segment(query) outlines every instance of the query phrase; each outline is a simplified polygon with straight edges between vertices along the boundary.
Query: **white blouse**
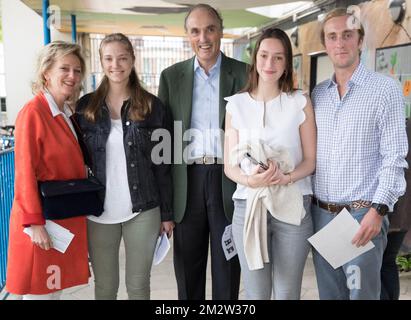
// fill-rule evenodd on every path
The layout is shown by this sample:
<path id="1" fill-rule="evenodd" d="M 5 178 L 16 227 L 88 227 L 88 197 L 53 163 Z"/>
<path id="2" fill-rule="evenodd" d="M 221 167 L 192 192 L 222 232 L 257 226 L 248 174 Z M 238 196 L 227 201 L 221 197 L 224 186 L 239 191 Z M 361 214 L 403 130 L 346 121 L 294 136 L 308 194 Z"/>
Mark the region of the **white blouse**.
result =
<path id="1" fill-rule="evenodd" d="M 303 161 L 303 154 L 299 130 L 300 126 L 305 120 L 305 114 L 303 110 L 306 105 L 307 100 L 301 91 L 296 91 L 292 94 L 282 93 L 275 98 L 265 103 L 252 98 L 248 92 L 241 93 L 225 98 L 228 102 L 226 108 L 232 119 L 232 127 L 238 131 L 239 141 L 239 145 L 253 141 L 261 141 L 273 147 L 282 147 L 287 148 L 296 166 Z M 295 182 L 303 195 L 312 194 L 311 175 Z M 237 183 L 237 189 L 233 195 L 233 199 L 247 199 L 247 187 Z M 240 164 L 242 171 L 246 174 L 250 174 L 253 166 L 248 159 L 243 159 Z"/>

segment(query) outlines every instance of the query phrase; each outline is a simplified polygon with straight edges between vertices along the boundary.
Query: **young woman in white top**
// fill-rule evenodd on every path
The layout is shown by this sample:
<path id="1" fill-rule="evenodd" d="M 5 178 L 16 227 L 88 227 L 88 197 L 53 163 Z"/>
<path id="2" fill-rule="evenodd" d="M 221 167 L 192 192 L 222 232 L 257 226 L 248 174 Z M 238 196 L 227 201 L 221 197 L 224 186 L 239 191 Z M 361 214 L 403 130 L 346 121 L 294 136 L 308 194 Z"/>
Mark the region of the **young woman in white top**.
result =
<path id="1" fill-rule="evenodd" d="M 235 207 L 232 230 L 240 261 L 245 291 L 247 299 L 270 299 L 273 295 L 274 299 L 299 299 L 304 266 L 310 248 L 307 238 L 312 235 L 312 223 L 310 209 L 312 191 L 310 177 L 315 168 L 316 148 L 316 129 L 313 109 L 309 99 L 299 91 L 293 89 L 292 49 L 290 41 L 286 33 L 279 29 L 267 29 L 257 40 L 249 73 L 249 79 L 244 91 L 228 98 L 226 120 L 225 151 L 225 172 L 228 177 L 237 183 L 237 189 L 233 196 Z M 278 220 L 267 213 L 267 243 L 269 251 L 269 263 L 265 263 L 262 269 L 250 270 L 244 254 L 243 231 L 248 189 L 277 185 L 286 185 L 290 183 L 296 183 L 303 195 L 306 214 L 301 220 L 300 225 L 293 225 Z M 295 163 L 295 170 L 286 173 L 281 171 L 275 162 L 269 162 L 267 171 L 254 165 L 246 158 L 238 165 L 230 165 L 230 155 L 236 146 L 247 142 L 250 137 L 250 133 L 264 143 L 274 147 L 286 147 Z"/>

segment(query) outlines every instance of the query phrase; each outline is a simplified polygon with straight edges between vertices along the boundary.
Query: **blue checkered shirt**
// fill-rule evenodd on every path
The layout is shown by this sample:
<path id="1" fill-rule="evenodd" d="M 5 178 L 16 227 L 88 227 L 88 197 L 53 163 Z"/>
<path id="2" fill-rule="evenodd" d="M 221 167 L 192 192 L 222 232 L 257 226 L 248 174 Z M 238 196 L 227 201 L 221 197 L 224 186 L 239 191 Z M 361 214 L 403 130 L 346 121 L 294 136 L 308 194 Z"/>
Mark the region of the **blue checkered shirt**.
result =
<path id="1" fill-rule="evenodd" d="M 314 193 L 317 198 L 323 201 L 337 203 L 343 203 L 359 200 L 365 200 L 388 205 L 391 209 L 400 196 L 404 193 L 406 185 L 404 177 L 404 168 L 408 167 L 405 159 L 408 149 L 408 145 L 405 127 L 405 103 L 399 84 L 393 79 L 381 74 L 369 71 L 360 63 L 348 83 L 347 90 L 344 97 L 340 99 L 335 77 L 318 84 L 313 91 L 312 96 L 318 132 L 316 170 L 313 181 Z"/>

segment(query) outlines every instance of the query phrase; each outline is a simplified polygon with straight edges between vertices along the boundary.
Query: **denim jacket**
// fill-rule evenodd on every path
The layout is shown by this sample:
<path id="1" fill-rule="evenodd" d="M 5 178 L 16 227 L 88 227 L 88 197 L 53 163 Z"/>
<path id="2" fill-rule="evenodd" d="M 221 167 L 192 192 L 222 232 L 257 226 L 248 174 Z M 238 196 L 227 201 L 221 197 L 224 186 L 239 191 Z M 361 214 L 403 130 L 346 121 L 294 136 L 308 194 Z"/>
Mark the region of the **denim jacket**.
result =
<path id="1" fill-rule="evenodd" d="M 124 147 L 127 164 L 127 174 L 133 212 L 140 212 L 160 206 L 162 222 L 173 220 L 172 207 L 172 186 L 170 164 L 156 164 L 152 162 L 151 152 L 156 143 L 151 140 L 152 132 L 156 129 L 171 129 L 171 119 L 161 101 L 156 97 L 152 95 L 152 102 L 151 111 L 144 120 L 134 121 L 129 118 L 129 101 L 124 101 L 121 111 L 121 115 L 123 127 Z M 84 96 L 78 101 L 75 118 L 82 132 L 83 140 L 88 148 L 91 159 L 91 167 L 95 176 L 105 185 L 106 181 L 106 143 L 108 139 L 111 127 L 111 122 L 108 108 L 105 104 L 101 106 L 101 112 L 95 123 L 89 122 L 84 116 L 84 110 L 87 106 L 93 93 Z"/>

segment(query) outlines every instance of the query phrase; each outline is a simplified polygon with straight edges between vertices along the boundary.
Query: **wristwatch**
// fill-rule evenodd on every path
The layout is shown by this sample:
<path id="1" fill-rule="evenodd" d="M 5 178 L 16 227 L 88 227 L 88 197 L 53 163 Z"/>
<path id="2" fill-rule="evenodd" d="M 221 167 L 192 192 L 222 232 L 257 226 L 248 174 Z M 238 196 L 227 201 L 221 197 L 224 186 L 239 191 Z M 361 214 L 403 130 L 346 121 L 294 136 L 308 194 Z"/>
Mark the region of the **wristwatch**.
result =
<path id="1" fill-rule="evenodd" d="M 378 203 L 372 203 L 371 207 L 375 209 L 380 216 L 384 216 L 388 213 L 388 209 L 389 209 L 387 205 Z"/>

